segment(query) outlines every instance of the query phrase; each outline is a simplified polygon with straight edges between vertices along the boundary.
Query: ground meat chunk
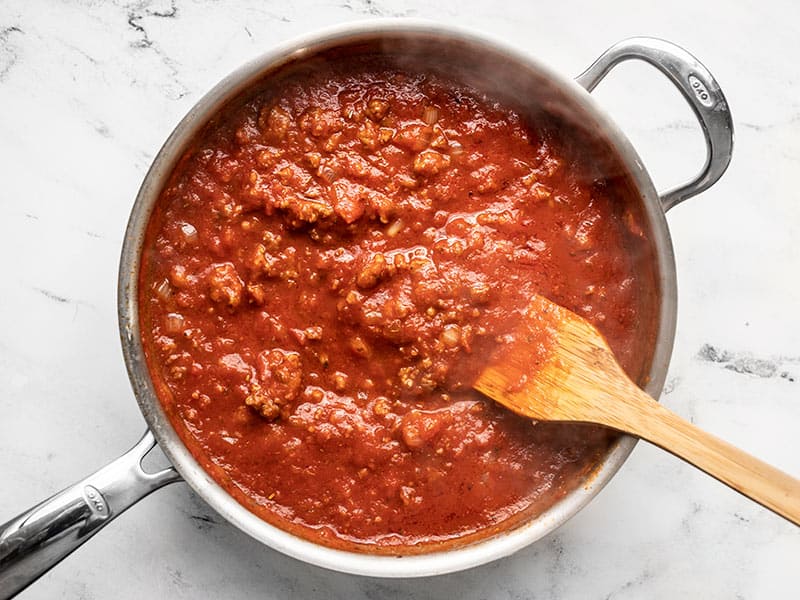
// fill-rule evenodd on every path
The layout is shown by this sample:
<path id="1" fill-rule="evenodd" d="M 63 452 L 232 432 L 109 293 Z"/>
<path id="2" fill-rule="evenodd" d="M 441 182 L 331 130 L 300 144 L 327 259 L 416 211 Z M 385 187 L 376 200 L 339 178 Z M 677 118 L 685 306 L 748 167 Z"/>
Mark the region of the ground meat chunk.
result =
<path id="1" fill-rule="evenodd" d="M 284 215 L 291 226 L 296 228 L 309 223 L 314 223 L 333 214 L 333 208 L 321 197 L 323 192 L 321 188 L 315 185 L 310 174 L 304 169 L 296 165 L 280 164 L 272 174 L 263 174 L 255 170 L 251 170 L 241 196 L 249 210 L 262 206 L 267 216 L 271 216 L 276 210 L 283 211 Z"/>
<path id="2" fill-rule="evenodd" d="M 281 405 L 266 391 L 257 383 L 251 384 L 250 393 L 245 399 L 245 404 L 257 412 L 261 416 L 270 422 L 278 419 L 280 415 Z"/>
<path id="3" fill-rule="evenodd" d="M 211 265 L 208 275 L 209 297 L 215 302 L 225 304 L 231 308 L 236 308 L 241 302 L 244 285 L 233 264 L 229 262 Z"/>
<path id="4" fill-rule="evenodd" d="M 362 198 L 360 187 L 345 181 L 336 181 L 332 187 L 332 193 L 334 204 L 334 209 L 336 213 L 345 223 L 350 224 L 358 220 L 365 213 L 365 204 Z"/>
<path id="5" fill-rule="evenodd" d="M 369 150 L 374 151 L 379 147 L 380 141 L 380 135 L 379 128 L 371 121 L 366 121 L 358 131 L 358 137 L 362 144 Z"/>
<path id="6" fill-rule="evenodd" d="M 400 147 L 413 152 L 420 152 L 429 146 L 432 136 L 432 130 L 429 125 L 413 123 L 403 127 L 399 130 L 394 138 L 394 143 Z"/>
<path id="7" fill-rule="evenodd" d="M 417 449 L 422 447 L 431 442 L 441 430 L 450 415 L 446 411 L 432 412 L 425 412 L 417 410 L 412 410 L 403 417 L 401 424 L 401 432 L 404 443 L 411 449 Z"/>
<path id="8" fill-rule="evenodd" d="M 376 217 L 383 223 L 387 223 L 394 210 L 393 202 L 390 198 L 381 192 L 360 184 L 344 179 L 340 179 L 331 186 L 331 194 L 336 213 L 344 221 L 349 224 L 354 222 L 367 212 L 370 217 Z"/>
<path id="9" fill-rule="evenodd" d="M 349 345 L 351 350 L 354 354 L 363 358 L 371 358 L 372 352 L 371 348 L 361 336 L 355 336 L 350 340 Z"/>
<path id="10" fill-rule="evenodd" d="M 259 284 L 248 284 L 247 289 L 250 301 L 258 306 L 262 306 L 265 304 L 267 297 L 267 293 L 263 285 Z"/>
<path id="11" fill-rule="evenodd" d="M 276 207 L 286 210 L 293 219 L 291 224 L 296 225 L 298 221 L 306 223 L 314 223 L 323 218 L 333 214 L 333 209 L 328 204 L 316 199 L 306 198 L 298 196 L 290 196 L 280 200 L 275 203 Z"/>
<path id="12" fill-rule="evenodd" d="M 389 111 L 391 105 L 385 100 L 377 98 L 373 98 L 368 102 L 366 110 L 368 116 L 375 121 L 379 121 L 384 118 Z"/>
<path id="13" fill-rule="evenodd" d="M 288 351 L 281 349 L 274 349 L 262 352 L 258 355 L 258 381 L 250 382 L 250 393 L 245 400 L 245 404 L 256 411 L 260 415 L 270 421 L 275 420 L 280 416 L 282 407 L 296 399 L 300 391 L 302 382 L 302 368 L 300 356 L 297 352 Z"/>
<path id="14" fill-rule="evenodd" d="M 343 118 L 337 112 L 330 110 L 325 110 L 318 108 L 311 108 L 300 117 L 299 124 L 302 130 L 314 137 L 321 138 L 325 138 L 343 129 L 345 125 Z"/>
<path id="15" fill-rule="evenodd" d="M 258 122 L 260 128 L 274 141 L 279 141 L 284 139 L 292 123 L 292 118 L 290 114 L 276 105 L 275 107 L 262 109 Z"/>
<path id="16" fill-rule="evenodd" d="M 501 183 L 499 180 L 499 169 L 494 165 L 486 165 L 474 171 L 470 174 L 470 178 L 476 183 L 477 191 L 482 194 L 496 191 L 501 188 Z"/>
<path id="17" fill-rule="evenodd" d="M 416 156 L 413 166 L 414 172 L 420 175 L 429 176 L 433 176 L 438 174 L 448 167 L 450 163 L 450 157 L 437 151 L 428 149 L 423 151 Z"/>
<path id="18" fill-rule="evenodd" d="M 273 253 L 269 252 L 264 244 L 258 244 L 252 254 L 248 263 L 253 273 L 261 273 L 271 278 L 281 278 L 286 280 L 298 277 L 296 254 L 296 249 L 290 246 L 281 251 Z"/>
<path id="19" fill-rule="evenodd" d="M 375 253 L 369 259 L 359 273 L 356 279 L 356 283 L 359 288 L 366 289 L 374 287 L 383 279 L 392 275 L 396 270 L 393 264 L 387 262 L 385 256 L 381 253 Z"/>

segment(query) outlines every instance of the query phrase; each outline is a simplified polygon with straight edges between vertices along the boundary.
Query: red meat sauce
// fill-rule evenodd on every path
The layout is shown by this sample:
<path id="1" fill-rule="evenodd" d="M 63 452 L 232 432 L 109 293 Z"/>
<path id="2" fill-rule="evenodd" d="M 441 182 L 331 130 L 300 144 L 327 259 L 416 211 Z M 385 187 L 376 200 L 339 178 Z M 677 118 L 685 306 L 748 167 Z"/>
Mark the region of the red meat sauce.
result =
<path id="1" fill-rule="evenodd" d="M 583 148 L 545 117 L 533 122 L 485 95 L 429 72 L 402 70 L 384 61 L 349 59 L 323 71 L 290 73 L 275 77 L 216 116 L 188 149 L 163 191 L 148 226 L 139 285 L 141 329 L 149 366 L 167 415 L 194 456 L 229 493 L 264 520 L 328 546 L 380 553 L 417 552 L 459 544 L 511 527 L 545 509 L 582 482 L 615 438 L 600 428 L 534 423 L 513 415 L 470 389 L 488 355 L 512 341 L 510 334 L 532 295 L 540 293 L 588 318 L 601 329 L 627 370 L 635 376 L 647 371 L 648 352 L 642 350 L 642 311 L 652 279 L 638 258 L 647 246 L 619 179 L 603 177 Z"/>

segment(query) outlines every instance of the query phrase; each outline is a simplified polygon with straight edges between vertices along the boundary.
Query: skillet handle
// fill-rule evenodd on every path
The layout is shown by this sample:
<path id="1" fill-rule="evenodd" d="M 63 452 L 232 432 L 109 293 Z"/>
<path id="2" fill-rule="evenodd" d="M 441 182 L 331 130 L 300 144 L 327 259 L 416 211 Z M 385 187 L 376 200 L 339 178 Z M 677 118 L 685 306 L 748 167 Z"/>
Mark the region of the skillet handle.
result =
<path id="1" fill-rule="evenodd" d="M 182 479 L 173 467 L 151 474 L 144 471 L 140 463 L 156 443 L 149 429 L 133 448 L 117 459 L 81 481 L 65 489 L 0 526 L 0 599 L 10 598 L 25 588 L 76 549 L 122 512 L 158 488 Z"/>
<path id="2" fill-rule="evenodd" d="M 621 41 L 607 50 L 589 68 L 576 78 L 577 83 L 591 92 L 613 67 L 625 60 L 634 59 L 643 60 L 661 71 L 677 87 L 689 104 L 699 121 L 706 141 L 707 152 L 704 166 L 692 180 L 660 194 L 660 198 L 665 211 L 710 187 L 722 176 L 730 163 L 733 144 L 733 123 L 727 103 L 722 91 L 713 76 L 695 57 L 676 45 L 656 38 L 638 37 Z"/>

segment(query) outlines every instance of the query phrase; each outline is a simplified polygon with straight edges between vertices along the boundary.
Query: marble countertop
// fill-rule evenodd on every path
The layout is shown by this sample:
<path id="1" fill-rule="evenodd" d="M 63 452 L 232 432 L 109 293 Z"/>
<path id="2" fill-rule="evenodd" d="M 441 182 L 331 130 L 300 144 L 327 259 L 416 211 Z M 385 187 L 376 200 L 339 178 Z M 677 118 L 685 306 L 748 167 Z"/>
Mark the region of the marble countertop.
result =
<path id="1" fill-rule="evenodd" d="M 172 128 L 205 91 L 240 63 L 293 36 L 335 23 L 381 16 L 413 16 L 472 27 L 536 55 L 565 74 L 577 74 L 611 43 L 636 34 L 670 39 L 696 54 L 718 78 L 733 110 L 737 139 L 731 169 L 715 187 L 668 213 L 679 278 L 679 316 L 677 340 L 662 402 L 683 416 L 790 473 L 800 475 L 800 186 L 800 6 L 790 1 L 757 4 L 680 0 L 645 9 L 647 3 L 615 0 L 584 5 L 569 0 L 547 3 L 473 1 L 321 0 L 303 2 L 121 1 L 108 2 L 4 0 L 0 5 L 0 229 L 0 385 L 0 521 L 101 467 L 133 444 L 145 428 L 126 376 L 117 334 L 116 275 L 122 238 L 132 201 L 149 163 Z M 379 580 L 334 573 L 298 562 L 261 545 L 222 520 L 183 484 L 173 485 L 144 500 L 22 594 L 23 598 L 99 599 L 259 597 L 264 598 L 558 598 L 795 598 L 800 540 L 798 529 L 660 450 L 640 443 L 620 473 L 587 508 L 550 536 L 509 558 L 462 573 L 419 580 Z M 625 64 L 602 84 L 595 94 L 632 139 L 660 188 L 694 174 L 703 159 L 702 139 L 690 111 L 667 81 L 643 64 Z"/>

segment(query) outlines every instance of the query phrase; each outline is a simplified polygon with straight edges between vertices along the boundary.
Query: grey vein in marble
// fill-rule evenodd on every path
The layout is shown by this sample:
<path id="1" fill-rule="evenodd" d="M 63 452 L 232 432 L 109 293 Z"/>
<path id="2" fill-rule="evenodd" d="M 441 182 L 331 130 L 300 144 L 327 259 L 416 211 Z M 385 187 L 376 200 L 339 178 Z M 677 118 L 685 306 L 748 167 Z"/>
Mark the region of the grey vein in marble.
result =
<path id="1" fill-rule="evenodd" d="M 0 84 L 4 79 L 13 66 L 17 63 L 19 56 L 19 52 L 14 42 L 13 36 L 25 34 L 18 26 L 10 26 L 0 29 Z"/>
<path id="2" fill-rule="evenodd" d="M 387 6 L 387 3 L 379 2 L 375 0 L 347 0 L 341 3 L 341 7 L 362 14 L 377 17 L 407 17 L 411 16 L 416 12 L 412 9 L 397 10 L 393 7 Z"/>
<path id="3" fill-rule="evenodd" d="M 747 353 L 736 353 L 716 347 L 710 344 L 704 344 L 697 353 L 697 357 L 701 360 L 722 365 L 726 369 L 741 374 L 751 375 L 763 378 L 779 377 L 793 384 L 796 380 L 796 376 L 788 370 L 782 368 L 788 364 L 797 365 L 800 361 L 800 357 L 779 357 L 768 359 L 755 357 Z"/>
<path id="4" fill-rule="evenodd" d="M 147 27 L 148 18 L 163 19 L 175 19 L 179 15 L 176 1 L 171 1 L 168 9 L 152 9 L 152 2 L 141 2 L 133 4 L 128 9 L 126 22 L 135 35 L 135 39 L 129 44 L 134 50 L 152 51 L 169 71 L 171 81 L 178 87 L 175 91 L 171 87 L 166 89 L 171 98 L 180 99 L 189 93 L 189 89 L 179 80 L 180 69 L 175 60 L 169 56 L 158 42 L 152 39 Z"/>

